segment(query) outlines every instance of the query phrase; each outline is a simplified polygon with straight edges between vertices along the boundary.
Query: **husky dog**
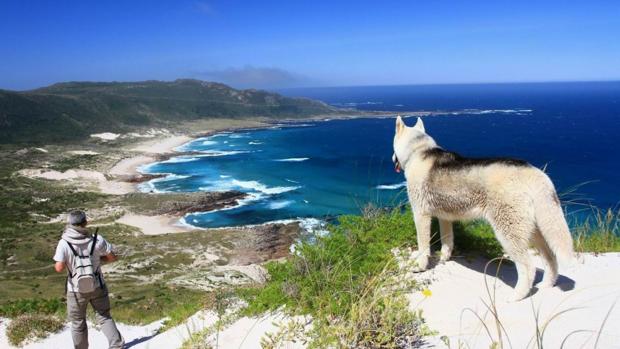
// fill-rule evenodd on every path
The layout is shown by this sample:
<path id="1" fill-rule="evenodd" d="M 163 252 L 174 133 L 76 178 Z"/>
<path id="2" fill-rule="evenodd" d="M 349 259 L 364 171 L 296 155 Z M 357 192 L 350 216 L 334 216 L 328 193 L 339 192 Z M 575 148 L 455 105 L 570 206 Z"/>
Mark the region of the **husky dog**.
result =
<path id="1" fill-rule="evenodd" d="M 453 236 L 452 221 L 483 218 L 490 223 L 505 252 L 516 264 L 518 279 L 511 301 L 518 301 L 528 296 L 533 285 L 536 270 L 527 249 L 533 245 L 544 259 L 546 272 L 540 286 L 553 288 L 558 276 L 558 260 L 569 262 L 574 258 L 572 238 L 553 184 L 544 172 L 521 160 L 498 158 L 481 159 L 465 158 L 455 153 L 444 150 L 427 134 L 420 117 L 414 127 L 407 127 L 398 115 L 393 143 L 394 151 L 393 159 L 397 173 L 402 169 L 407 181 L 407 192 L 413 212 L 417 235 L 419 254 L 416 260 L 416 271 L 423 271 L 429 266 L 431 217 L 437 217 L 439 221 L 441 244 L 441 262 L 449 259 L 453 249 Z"/>

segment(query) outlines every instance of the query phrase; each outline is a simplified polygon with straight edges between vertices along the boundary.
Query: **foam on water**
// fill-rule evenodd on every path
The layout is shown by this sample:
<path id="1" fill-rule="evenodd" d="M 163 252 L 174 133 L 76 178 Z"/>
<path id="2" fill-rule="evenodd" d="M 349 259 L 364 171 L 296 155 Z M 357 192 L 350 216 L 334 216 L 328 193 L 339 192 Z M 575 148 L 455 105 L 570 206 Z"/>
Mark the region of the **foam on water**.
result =
<path id="1" fill-rule="evenodd" d="M 405 187 L 406 186 L 406 182 L 400 182 L 402 183 L 391 184 L 379 185 L 375 188 L 377 189 L 384 190 L 394 190 Z"/>
<path id="2" fill-rule="evenodd" d="M 244 181 L 233 179 L 231 182 L 233 185 L 241 188 L 253 190 L 261 192 L 265 194 L 271 195 L 280 194 L 296 190 L 301 188 L 301 186 L 291 186 L 273 187 L 269 187 L 257 181 Z"/>
<path id="3" fill-rule="evenodd" d="M 302 162 L 310 159 L 306 157 L 299 157 L 297 158 L 291 158 L 277 159 L 273 161 L 282 162 Z"/>
<path id="4" fill-rule="evenodd" d="M 173 157 L 167 160 L 159 162 L 162 163 L 179 163 L 190 162 L 195 161 L 200 159 L 200 157 L 192 156 L 180 156 L 176 157 Z"/>
<path id="5" fill-rule="evenodd" d="M 250 153 L 254 151 L 240 150 L 232 150 L 228 151 L 220 150 L 209 150 L 207 151 L 203 151 L 199 152 L 202 154 L 196 156 L 201 157 L 214 157 L 225 156 L 243 154 Z"/>
<path id="6" fill-rule="evenodd" d="M 274 201 L 269 203 L 268 205 L 269 209 L 276 210 L 281 209 L 290 205 L 294 203 L 294 201 L 292 200 L 282 200 L 280 201 Z"/>

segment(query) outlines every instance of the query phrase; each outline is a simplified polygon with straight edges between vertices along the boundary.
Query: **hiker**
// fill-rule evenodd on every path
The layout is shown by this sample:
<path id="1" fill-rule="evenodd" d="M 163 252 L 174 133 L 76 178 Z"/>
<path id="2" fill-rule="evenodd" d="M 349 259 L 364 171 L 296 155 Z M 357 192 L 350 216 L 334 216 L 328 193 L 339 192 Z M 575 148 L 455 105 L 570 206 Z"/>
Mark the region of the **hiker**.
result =
<path id="1" fill-rule="evenodd" d="M 123 347 L 124 341 L 110 314 L 110 303 L 107 288 L 100 267 L 103 262 L 114 262 L 117 258 L 113 251 L 112 245 L 96 232 L 93 234 L 86 228 L 87 222 L 85 211 L 76 210 L 69 212 L 66 226 L 56 249 L 54 257 L 56 272 L 63 272 L 66 267 L 68 275 L 66 286 L 67 308 L 68 319 L 71 323 L 71 333 L 75 349 L 88 348 L 88 332 L 86 318 L 86 312 L 89 302 L 94 309 L 97 321 L 102 331 L 107 338 L 111 349 L 119 349 Z"/>

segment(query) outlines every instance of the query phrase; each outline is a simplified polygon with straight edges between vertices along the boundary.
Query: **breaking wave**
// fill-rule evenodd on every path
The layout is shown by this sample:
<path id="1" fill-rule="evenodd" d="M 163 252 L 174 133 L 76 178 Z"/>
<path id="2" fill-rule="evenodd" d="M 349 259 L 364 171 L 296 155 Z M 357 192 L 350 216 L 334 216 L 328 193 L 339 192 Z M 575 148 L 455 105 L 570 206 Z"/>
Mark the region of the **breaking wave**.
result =
<path id="1" fill-rule="evenodd" d="M 195 161 L 200 159 L 199 157 L 191 156 L 180 156 L 176 157 L 173 157 L 167 160 L 159 162 L 162 163 L 182 163 Z"/>
<path id="2" fill-rule="evenodd" d="M 280 200 L 282 201 L 277 201 L 271 202 L 268 204 L 268 208 L 274 210 L 281 209 L 290 205 L 295 202 L 292 200 Z"/>
<path id="3" fill-rule="evenodd" d="M 402 183 L 390 184 L 379 185 L 375 188 L 377 189 L 382 190 L 394 190 L 402 188 L 406 186 L 406 182 L 400 182 Z"/>
<path id="4" fill-rule="evenodd" d="M 137 187 L 140 192 L 162 193 L 166 193 L 173 192 L 173 190 L 168 190 L 158 189 L 155 187 L 155 183 L 168 182 L 168 181 L 179 180 L 191 177 L 192 176 L 187 175 L 165 174 L 165 176 L 160 178 L 156 178 L 146 182 L 139 184 Z"/>
<path id="5" fill-rule="evenodd" d="M 269 187 L 257 181 L 241 181 L 234 178 L 231 182 L 234 186 L 246 189 L 257 191 L 265 194 L 272 195 L 279 194 L 287 192 L 296 190 L 301 188 L 301 186 L 291 186 L 273 187 Z"/>
<path id="6" fill-rule="evenodd" d="M 218 150 L 210 150 L 208 151 L 203 151 L 199 152 L 202 154 L 196 156 L 201 157 L 214 157 L 225 156 L 241 154 L 250 153 L 253 151 L 239 150 L 230 151 Z"/>
<path id="7" fill-rule="evenodd" d="M 305 161 L 310 159 L 306 157 L 301 157 L 299 158 L 289 158 L 277 159 L 273 161 L 282 162 L 300 162 Z"/>
<path id="8" fill-rule="evenodd" d="M 462 110 L 445 112 L 437 112 L 436 115 L 475 115 L 498 114 L 504 114 L 509 115 L 507 114 L 520 115 L 529 115 L 534 111 L 531 109 L 483 109 L 485 110 L 477 109 L 466 109 Z"/>

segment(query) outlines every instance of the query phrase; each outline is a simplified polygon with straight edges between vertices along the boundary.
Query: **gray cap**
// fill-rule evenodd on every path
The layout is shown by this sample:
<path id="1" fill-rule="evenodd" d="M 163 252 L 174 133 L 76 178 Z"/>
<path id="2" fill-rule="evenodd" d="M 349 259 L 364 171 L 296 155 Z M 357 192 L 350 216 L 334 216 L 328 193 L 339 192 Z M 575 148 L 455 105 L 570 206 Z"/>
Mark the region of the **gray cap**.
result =
<path id="1" fill-rule="evenodd" d="M 83 225 L 87 221 L 85 212 L 81 210 L 74 210 L 69 212 L 67 219 L 67 223 L 71 225 Z"/>

